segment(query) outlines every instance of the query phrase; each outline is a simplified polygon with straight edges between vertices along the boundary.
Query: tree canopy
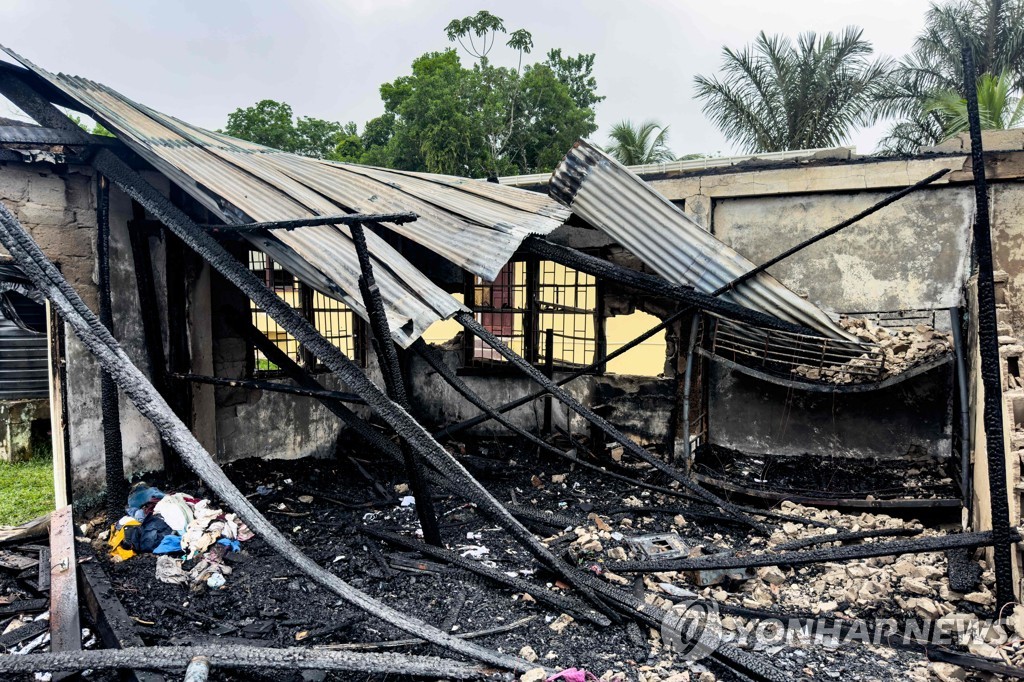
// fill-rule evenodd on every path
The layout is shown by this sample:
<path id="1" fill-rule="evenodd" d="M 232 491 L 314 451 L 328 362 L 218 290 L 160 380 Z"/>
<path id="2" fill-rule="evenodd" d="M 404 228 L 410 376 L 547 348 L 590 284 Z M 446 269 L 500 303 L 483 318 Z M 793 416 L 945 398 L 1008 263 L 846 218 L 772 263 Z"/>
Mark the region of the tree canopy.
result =
<path id="1" fill-rule="evenodd" d="M 1020 91 L 1024 85 L 1024 0 L 955 0 L 930 6 L 925 18 L 925 28 L 916 40 L 912 52 L 900 60 L 891 74 L 888 88 L 880 95 L 880 113 L 897 119 L 882 142 L 883 151 L 890 153 L 914 153 L 922 146 L 937 144 L 951 134 L 940 108 L 933 106 L 937 99 L 956 99 L 965 97 L 962 52 L 964 44 L 971 45 L 974 56 L 977 80 L 988 74 L 990 79 L 1003 79 L 1011 92 Z"/>
<path id="2" fill-rule="evenodd" d="M 474 15 L 451 21 L 445 29 L 449 42 L 458 44 L 472 63 L 465 65 L 456 49 L 429 52 L 414 60 L 410 73 L 379 87 L 385 113 L 365 123 L 361 135 L 354 123 L 345 124 L 309 117 L 295 118 L 290 105 L 268 99 L 230 113 L 224 133 L 276 148 L 315 157 L 402 169 L 476 177 L 539 172 L 553 169 L 575 141 L 596 131 L 594 106 L 605 98 L 597 94 L 593 71 L 595 54 L 564 56 L 561 49 L 551 49 L 543 61 L 524 64 L 524 57 L 534 50 L 532 35 L 524 29 L 506 30 L 503 19 L 483 10 Z M 490 53 L 499 42 L 512 54 L 516 67 L 496 66 Z"/>
<path id="3" fill-rule="evenodd" d="M 833 146 L 845 142 L 855 127 L 872 123 L 875 118 L 875 102 L 886 84 L 890 63 L 887 59 L 870 60 L 874 50 L 859 28 L 850 27 L 838 34 L 828 33 L 823 36 L 810 32 L 801 34 L 795 44 L 786 36 L 759 34 L 754 43 L 739 50 L 724 47 L 721 76 L 696 76 L 696 97 L 703 101 L 703 111 L 719 128 L 726 138 L 750 152 L 767 152 Z"/>
<path id="4" fill-rule="evenodd" d="M 267 99 L 246 108 L 240 108 L 229 114 L 227 124 L 223 131 L 229 135 L 274 148 L 317 158 L 337 159 L 339 148 L 344 146 L 355 133 L 355 123 L 346 124 L 310 117 L 301 117 L 295 119 L 291 106 L 285 103 Z"/>
<path id="5" fill-rule="evenodd" d="M 637 125 L 628 120 L 623 120 L 613 126 L 609 134 L 609 143 L 604 150 L 624 165 L 638 165 L 671 161 L 675 159 L 674 155 L 667 146 L 668 128 L 653 120 L 646 120 Z"/>
<path id="6" fill-rule="evenodd" d="M 363 135 L 363 162 L 408 170 L 418 170 L 475 177 L 547 171 L 555 167 L 575 140 L 596 131 L 594 106 L 604 98 L 597 95 L 593 74 L 594 54 L 564 57 L 560 49 L 551 49 L 544 61 L 523 65 L 523 58 L 533 50 L 532 36 L 522 28 L 508 33 L 501 19 L 485 11 L 451 22 L 445 30 L 450 41 L 458 43 L 474 62 L 466 67 L 455 49 L 426 53 L 413 62 L 412 73 L 380 86 L 385 114 L 367 123 Z M 491 61 L 491 52 L 502 36 L 516 58 L 516 68 L 497 66 Z"/>

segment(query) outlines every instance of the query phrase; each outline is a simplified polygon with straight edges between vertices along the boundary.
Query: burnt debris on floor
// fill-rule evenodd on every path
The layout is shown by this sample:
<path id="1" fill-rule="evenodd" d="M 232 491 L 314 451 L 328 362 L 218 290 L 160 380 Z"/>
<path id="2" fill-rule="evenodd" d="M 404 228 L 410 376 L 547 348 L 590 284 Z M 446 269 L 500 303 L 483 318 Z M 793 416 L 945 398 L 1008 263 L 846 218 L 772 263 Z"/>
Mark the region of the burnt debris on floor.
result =
<path id="1" fill-rule="evenodd" d="M 95 213 L 97 278 L 79 262 L 64 263 L 26 209 L 44 194 L 30 175 L 24 206 L 0 202 L 0 241 L 33 297 L 49 302 L 57 511 L 29 525 L 0 532 L 0 673 L 5 679 L 188 680 L 464 679 L 697 681 L 823 679 L 943 679 L 1024 675 L 1024 606 L 1018 605 L 1020 429 L 1003 438 L 1003 401 L 1012 401 L 1012 424 L 1024 424 L 1019 342 L 1009 327 L 1004 278 L 993 271 L 981 135 L 972 136 L 972 159 L 937 156 L 832 223 L 749 261 L 742 219 L 732 244 L 591 144 L 579 140 L 549 179 L 547 196 L 503 184 L 318 161 L 229 138 L 154 111 L 92 81 L 48 72 L 6 49 L 22 66 L 0 66 L 0 92 L 39 123 L 32 139 L 50 138 L 45 163 L 69 164 L 90 180 L 81 214 Z M 792 289 L 770 273 L 800 258 L 804 268 L 841 232 L 909 197 L 932 199 L 950 187 L 958 193 L 941 229 L 963 235 L 946 279 L 888 294 L 875 311 Z M 655 377 L 616 375 L 607 366 L 664 331 L 664 372 Z M 641 312 L 659 318 L 613 348 L 605 332 L 610 318 Z M 115 135 L 97 142 L 56 106 L 87 112 Z M 460 332 L 447 344 L 429 345 L 422 335 L 442 319 Z M 137 303 L 135 318 L 112 310 L 122 297 Z M 101 417 L 88 419 L 90 381 Z M 967 278 L 973 237 L 976 278 Z"/>

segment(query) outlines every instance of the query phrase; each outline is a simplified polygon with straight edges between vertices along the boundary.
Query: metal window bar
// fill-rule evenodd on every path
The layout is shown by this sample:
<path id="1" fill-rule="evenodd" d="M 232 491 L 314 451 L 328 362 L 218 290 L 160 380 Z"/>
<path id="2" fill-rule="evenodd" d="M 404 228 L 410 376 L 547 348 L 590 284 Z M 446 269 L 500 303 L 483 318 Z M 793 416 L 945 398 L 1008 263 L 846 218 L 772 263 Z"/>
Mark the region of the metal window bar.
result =
<path id="1" fill-rule="evenodd" d="M 297 280 L 261 251 L 251 249 L 248 254 L 249 269 L 262 278 L 269 288 L 294 307 L 301 308 L 301 302 Z M 250 301 L 250 309 L 254 326 L 258 329 L 293 359 L 301 361 L 299 342 L 290 334 L 283 329 L 260 308 Z M 278 367 L 257 350 L 255 354 L 255 363 L 254 370 L 256 374 L 278 371 Z"/>
<path id="2" fill-rule="evenodd" d="M 545 357 L 547 351 L 544 330 L 553 329 L 553 359 L 556 366 L 567 367 L 581 367 L 590 364 L 595 359 L 598 343 L 599 312 L 596 277 L 551 261 L 539 261 L 536 300 L 537 328 L 540 333 L 538 343 L 538 357 Z"/>
<path id="3" fill-rule="evenodd" d="M 507 263 L 493 282 L 487 282 L 477 276 L 473 276 L 467 299 L 477 321 L 497 336 L 517 353 L 529 358 L 527 350 L 527 317 L 530 313 L 527 280 L 527 262 L 520 260 Z M 496 351 L 482 342 L 479 338 L 469 335 L 467 341 L 473 345 L 467 359 L 472 366 L 484 366 L 506 362 Z"/>
<path id="4" fill-rule="evenodd" d="M 280 297 L 302 313 L 317 329 L 326 338 L 349 356 L 362 364 L 364 360 L 360 340 L 360 327 L 353 312 L 343 303 L 311 289 L 261 251 L 250 249 L 248 257 L 249 269 L 262 278 Z M 294 337 L 283 329 L 259 307 L 250 301 L 250 308 L 253 325 L 291 358 L 305 366 L 311 366 L 315 361 L 304 352 L 302 347 Z M 259 350 L 255 350 L 255 375 L 278 372 L 279 368 Z"/>
<path id="5" fill-rule="evenodd" d="M 312 321 L 317 330 L 327 339 L 349 357 L 362 363 L 359 340 L 360 332 L 356 317 L 351 309 L 342 302 L 316 291 L 312 291 Z"/>
<path id="6" fill-rule="evenodd" d="M 821 381 L 826 383 L 839 374 L 849 374 L 857 382 L 879 381 L 885 373 L 885 355 L 876 347 L 832 339 L 759 328 L 707 315 L 701 323 L 701 340 L 712 353 L 728 360 L 786 378 L 792 378 L 797 367 L 818 368 Z"/>

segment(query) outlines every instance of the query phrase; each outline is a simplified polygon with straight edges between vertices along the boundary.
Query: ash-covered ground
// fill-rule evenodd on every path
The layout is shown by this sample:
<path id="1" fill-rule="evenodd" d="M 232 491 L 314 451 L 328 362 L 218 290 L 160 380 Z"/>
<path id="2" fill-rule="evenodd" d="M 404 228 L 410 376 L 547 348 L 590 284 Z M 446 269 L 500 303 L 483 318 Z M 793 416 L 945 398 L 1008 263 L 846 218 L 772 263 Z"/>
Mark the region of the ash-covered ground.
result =
<path id="1" fill-rule="evenodd" d="M 833 624 L 892 619 L 900 627 L 909 621 L 947 619 L 966 626 L 987 618 L 993 604 L 991 571 L 978 560 L 977 583 L 968 593 L 949 588 L 945 555 L 936 553 L 819 564 L 794 568 L 772 567 L 725 576 L 673 572 L 618 576 L 607 567 L 617 560 L 645 558 L 629 540 L 649 534 L 676 533 L 690 557 L 719 552 L 752 553 L 804 538 L 846 530 L 921 529 L 920 537 L 959 529 L 959 521 L 920 523 L 876 513 L 848 514 L 783 503 L 774 510 L 795 519 L 766 518 L 771 536 L 763 536 L 707 507 L 619 482 L 562 461 L 513 448 L 507 442 L 485 441 L 462 447 L 456 452 L 499 501 L 542 515 L 527 523 L 557 554 L 662 608 L 693 597 L 716 602 L 724 634 L 734 646 L 761 657 L 788 678 L 814 680 L 969 679 L 967 672 L 944 664 L 929 664 L 921 652 L 859 641 L 831 643 L 793 631 L 781 636 L 748 615 L 755 610 Z M 481 645 L 530 658 L 553 669 L 583 668 L 600 679 L 672 682 L 744 679 L 712 658 L 689 662 L 671 651 L 660 630 L 623 621 L 603 628 L 539 604 L 531 594 L 501 587 L 471 573 L 369 537 L 358 530 L 363 525 L 415 537 L 419 527 L 401 469 L 358 451 L 330 460 L 282 461 L 255 459 L 228 464 L 225 471 L 246 496 L 314 560 L 354 586 L 408 614 L 457 634 L 500 630 L 473 640 Z M 107 557 L 103 523 L 82 521 L 143 641 L 152 645 L 240 643 L 274 647 L 367 645 L 366 650 L 449 655 L 431 644 L 391 648 L 377 643 L 408 638 L 406 634 L 372 617 L 363 618 L 334 594 L 317 585 L 257 537 L 226 558 L 231 570 L 223 587 L 211 590 L 205 583 L 166 584 L 155 578 L 156 557 L 144 554 L 116 564 Z M 435 502 L 447 546 L 458 553 L 532 582 L 539 588 L 579 596 L 492 523 L 460 499 L 435 491 Z M 1004 663 L 1018 655 L 1017 636 L 1010 630 L 1008 642 L 973 630 L 951 645 Z M 305 672 L 217 671 L 214 679 L 285 680 L 347 679 L 341 675 Z M 644 467 L 628 468 L 608 457 L 599 464 L 671 489 L 678 485 Z M 194 482 L 164 488 L 206 498 L 209 492 Z M 8 581 L 2 587 L 6 596 L 18 587 Z"/>

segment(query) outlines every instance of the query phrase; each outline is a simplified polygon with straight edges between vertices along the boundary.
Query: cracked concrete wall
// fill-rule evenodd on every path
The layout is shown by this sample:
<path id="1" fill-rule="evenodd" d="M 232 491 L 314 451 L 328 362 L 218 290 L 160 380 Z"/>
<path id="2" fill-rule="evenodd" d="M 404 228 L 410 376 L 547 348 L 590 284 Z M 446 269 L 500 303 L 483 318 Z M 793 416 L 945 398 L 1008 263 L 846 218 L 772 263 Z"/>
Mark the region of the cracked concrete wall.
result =
<path id="1" fill-rule="evenodd" d="M 881 311 L 948 308 L 959 305 L 970 258 L 970 229 L 974 211 L 972 190 L 967 186 L 920 190 L 847 228 L 799 252 L 769 269 L 776 278 L 820 307 L 832 312 Z M 889 193 L 874 191 L 845 194 L 814 194 L 720 199 L 714 205 L 713 234 L 755 263 L 761 263 L 880 201 Z"/>
<path id="2" fill-rule="evenodd" d="M 0 198 L 15 214 L 47 256 L 56 263 L 64 276 L 93 311 L 98 311 L 98 270 L 96 256 L 96 219 L 95 180 L 91 169 L 83 167 L 57 167 L 47 164 L 27 164 L 7 163 L 0 170 Z M 68 427 L 73 492 L 82 501 L 102 492 L 104 477 L 99 368 L 92 356 L 69 330 L 66 339 Z M 111 262 L 112 300 L 116 336 L 134 363 L 146 368 L 145 355 L 127 224 L 131 214 L 130 200 L 116 189 L 111 190 Z M 150 471 L 161 466 L 159 439 L 150 423 L 122 396 L 121 403 L 121 426 L 126 474 Z"/>

